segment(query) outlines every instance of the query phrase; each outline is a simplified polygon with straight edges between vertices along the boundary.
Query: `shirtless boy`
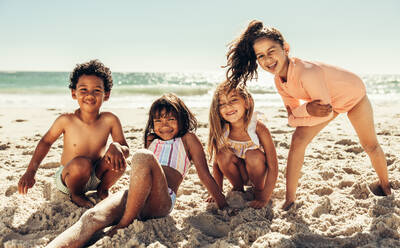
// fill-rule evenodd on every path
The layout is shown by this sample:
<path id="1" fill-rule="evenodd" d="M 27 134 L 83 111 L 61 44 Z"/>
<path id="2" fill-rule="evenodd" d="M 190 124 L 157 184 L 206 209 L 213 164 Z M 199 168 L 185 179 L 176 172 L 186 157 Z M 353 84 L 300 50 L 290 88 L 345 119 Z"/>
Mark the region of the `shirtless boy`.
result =
<path id="1" fill-rule="evenodd" d="M 19 193 L 24 194 L 35 184 L 35 175 L 41 162 L 48 152 L 52 144 L 57 140 L 59 136 L 63 134 L 63 151 L 61 157 L 61 165 L 55 175 L 55 182 L 58 189 L 63 192 L 70 195 L 73 202 L 82 207 L 90 207 L 94 205 L 84 194 L 89 190 L 97 190 L 97 194 L 100 199 L 108 197 L 108 190 L 118 179 L 124 173 L 126 166 L 125 158 L 129 155 L 129 149 L 118 117 L 109 112 L 100 112 L 100 108 L 103 102 L 108 101 L 113 83 L 110 70 L 97 60 L 93 60 L 86 63 L 78 64 L 70 75 L 70 86 L 72 98 L 78 101 L 79 107 L 74 113 L 67 113 L 60 115 L 39 142 L 26 171 L 19 181 L 18 186 Z M 110 133 L 113 141 L 107 149 L 107 141 Z"/>

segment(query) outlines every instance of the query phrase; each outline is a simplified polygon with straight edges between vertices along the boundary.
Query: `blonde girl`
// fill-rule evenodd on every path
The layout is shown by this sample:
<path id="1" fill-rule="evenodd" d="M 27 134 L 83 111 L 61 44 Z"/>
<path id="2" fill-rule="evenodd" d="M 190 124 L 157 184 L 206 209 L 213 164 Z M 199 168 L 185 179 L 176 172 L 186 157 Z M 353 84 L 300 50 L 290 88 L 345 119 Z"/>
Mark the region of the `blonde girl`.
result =
<path id="1" fill-rule="evenodd" d="M 213 169 L 213 175 L 217 183 L 222 191 L 223 177 L 227 177 L 232 186 L 232 190 L 239 191 L 243 191 L 243 187 L 248 183 L 252 183 L 254 190 L 254 199 L 249 205 L 254 208 L 261 208 L 265 206 L 270 199 L 273 190 L 277 179 L 278 167 L 276 152 L 271 136 L 268 129 L 261 121 L 257 120 L 256 113 L 253 113 L 254 107 L 254 103 L 252 97 L 245 87 L 241 85 L 234 89 L 230 88 L 230 85 L 227 81 L 219 84 L 213 96 L 209 116 L 209 127 L 208 150 L 211 159 L 214 158 Z"/>

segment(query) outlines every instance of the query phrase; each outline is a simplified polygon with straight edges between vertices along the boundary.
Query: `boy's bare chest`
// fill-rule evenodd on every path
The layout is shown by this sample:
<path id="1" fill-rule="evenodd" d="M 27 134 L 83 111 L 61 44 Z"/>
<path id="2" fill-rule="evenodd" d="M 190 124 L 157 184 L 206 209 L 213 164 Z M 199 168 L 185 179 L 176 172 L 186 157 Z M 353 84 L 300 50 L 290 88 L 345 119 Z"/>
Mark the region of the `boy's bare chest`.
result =
<path id="1" fill-rule="evenodd" d="M 98 123 L 90 125 L 83 123 L 73 123 L 65 129 L 64 136 L 64 148 L 72 150 L 77 150 L 82 151 L 85 153 L 95 153 L 99 152 L 105 147 L 111 128 L 103 123 Z"/>

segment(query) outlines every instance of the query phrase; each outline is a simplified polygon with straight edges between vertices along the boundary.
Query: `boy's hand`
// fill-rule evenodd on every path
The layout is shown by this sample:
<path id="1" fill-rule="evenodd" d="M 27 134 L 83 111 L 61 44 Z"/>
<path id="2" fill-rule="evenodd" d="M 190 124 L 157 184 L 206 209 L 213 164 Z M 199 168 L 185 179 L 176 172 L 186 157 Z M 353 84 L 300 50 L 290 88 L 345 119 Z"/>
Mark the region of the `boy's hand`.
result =
<path id="1" fill-rule="evenodd" d="M 321 100 L 314 100 L 314 101 L 307 103 L 307 104 L 306 108 L 308 113 L 312 116 L 323 117 L 328 116 L 332 111 L 332 106 L 329 104 L 320 104 Z"/>
<path id="2" fill-rule="evenodd" d="M 33 186 L 35 183 L 35 178 L 34 180 L 35 173 L 30 171 L 27 171 L 20 179 L 18 183 L 18 192 L 21 194 L 27 194 L 29 188 L 33 187 Z"/>
<path id="3" fill-rule="evenodd" d="M 109 148 L 104 156 L 107 163 L 109 163 L 112 167 L 112 169 L 117 171 L 124 170 L 126 166 L 126 161 L 123 152 L 119 143 L 114 142 L 110 144 Z"/>

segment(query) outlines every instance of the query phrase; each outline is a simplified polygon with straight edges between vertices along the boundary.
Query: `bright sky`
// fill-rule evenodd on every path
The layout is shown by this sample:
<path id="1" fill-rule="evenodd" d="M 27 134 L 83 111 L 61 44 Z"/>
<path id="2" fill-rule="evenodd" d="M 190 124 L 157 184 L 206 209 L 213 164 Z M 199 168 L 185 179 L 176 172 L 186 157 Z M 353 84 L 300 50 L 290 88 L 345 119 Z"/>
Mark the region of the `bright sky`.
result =
<path id="1" fill-rule="evenodd" d="M 71 71 L 75 64 L 95 58 L 99 59 L 114 71 L 130 72 L 145 71 L 189 72 L 218 71 L 226 62 L 227 44 L 237 36 L 247 25 L 250 20 L 259 19 L 268 25 L 278 27 L 291 46 L 291 55 L 302 58 L 321 61 L 343 67 L 358 73 L 400 73 L 400 0 L 337 0 L 333 1 L 323 0 L 282 1 L 208 0 L 197 1 L 185 0 L 110 1 L 106 0 L 70 0 L 66 1 L 44 0 L 0 0 L 0 71 L 20 70 L 49 71 Z"/>

